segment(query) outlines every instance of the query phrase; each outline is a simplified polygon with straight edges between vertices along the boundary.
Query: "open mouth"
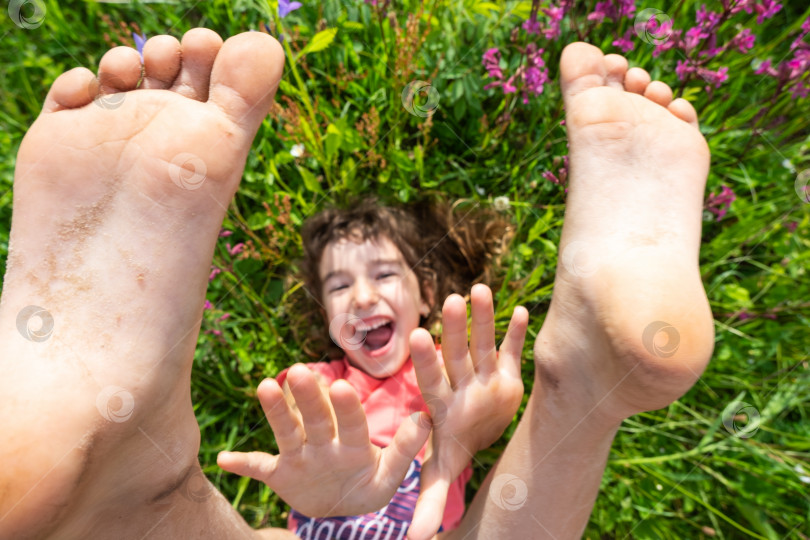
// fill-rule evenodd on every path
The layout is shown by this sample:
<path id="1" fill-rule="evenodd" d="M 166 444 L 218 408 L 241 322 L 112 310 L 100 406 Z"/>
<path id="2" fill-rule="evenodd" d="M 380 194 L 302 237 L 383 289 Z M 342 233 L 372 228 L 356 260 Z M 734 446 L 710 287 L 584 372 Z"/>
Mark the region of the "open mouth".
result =
<path id="1" fill-rule="evenodd" d="M 365 331 L 366 333 L 363 343 L 364 348 L 370 351 L 376 351 L 382 349 L 390 342 L 394 332 L 394 325 L 393 321 L 386 321 L 375 325 Z"/>

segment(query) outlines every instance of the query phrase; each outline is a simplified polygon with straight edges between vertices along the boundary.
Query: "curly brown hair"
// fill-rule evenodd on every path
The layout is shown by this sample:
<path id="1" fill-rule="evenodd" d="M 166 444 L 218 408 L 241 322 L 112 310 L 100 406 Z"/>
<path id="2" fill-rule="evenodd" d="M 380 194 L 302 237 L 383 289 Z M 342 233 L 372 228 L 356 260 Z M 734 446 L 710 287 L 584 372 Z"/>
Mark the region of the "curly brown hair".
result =
<path id="1" fill-rule="evenodd" d="M 291 311 L 296 314 L 292 322 L 293 332 L 306 353 L 315 357 L 341 358 L 345 353 L 330 339 L 322 298 L 322 283 L 318 272 L 324 249 L 332 242 L 347 238 L 358 243 L 387 237 L 398 248 L 406 262 L 416 275 L 422 296 L 430 305 L 430 314 L 420 319 L 420 326 L 429 330 L 440 321 L 442 301 L 453 292 L 468 297 L 471 286 L 480 282 L 496 288 L 500 280 L 494 271 L 512 235 L 512 227 L 497 213 L 473 201 L 461 200 L 451 205 L 444 201 L 427 199 L 409 204 L 383 205 L 375 196 L 354 201 L 344 208 L 328 208 L 308 219 L 302 229 L 303 258 L 298 263 L 298 271 L 294 279 L 301 283 L 307 293 Z"/>

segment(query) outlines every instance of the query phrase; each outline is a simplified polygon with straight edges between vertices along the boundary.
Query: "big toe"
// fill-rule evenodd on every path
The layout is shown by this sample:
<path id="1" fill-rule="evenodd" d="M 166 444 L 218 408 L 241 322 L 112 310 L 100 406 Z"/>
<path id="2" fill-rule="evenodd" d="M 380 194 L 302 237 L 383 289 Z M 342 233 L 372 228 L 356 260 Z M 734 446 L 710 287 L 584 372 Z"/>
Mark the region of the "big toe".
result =
<path id="1" fill-rule="evenodd" d="M 246 32 L 229 38 L 223 45 L 216 58 L 211 76 L 209 100 L 226 112 L 234 122 L 254 131 L 268 113 L 283 73 L 284 61 L 284 52 L 279 42 L 269 35 L 259 32 Z"/>
<path id="2" fill-rule="evenodd" d="M 578 42 L 566 46 L 562 53 L 560 63 L 560 82 L 564 97 L 566 99 L 589 89 L 606 85 L 608 72 L 605 62 L 605 57 L 599 48 L 589 44 Z"/>

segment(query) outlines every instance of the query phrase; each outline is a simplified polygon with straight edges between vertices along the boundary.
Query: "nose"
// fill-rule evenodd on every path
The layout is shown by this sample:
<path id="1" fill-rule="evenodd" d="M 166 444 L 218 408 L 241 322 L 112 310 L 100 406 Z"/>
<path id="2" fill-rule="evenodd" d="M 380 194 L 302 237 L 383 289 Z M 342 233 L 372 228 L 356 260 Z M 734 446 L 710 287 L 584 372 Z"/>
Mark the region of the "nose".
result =
<path id="1" fill-rule="evenodd" d="M 366 278 L 362 277 L 356 281 L 353 291 L 354 298 L 353 298 L 355 306 L 360 310 L 368 309 L 377 303 L 379 299 L 378 291 L 376 285 Z"/>

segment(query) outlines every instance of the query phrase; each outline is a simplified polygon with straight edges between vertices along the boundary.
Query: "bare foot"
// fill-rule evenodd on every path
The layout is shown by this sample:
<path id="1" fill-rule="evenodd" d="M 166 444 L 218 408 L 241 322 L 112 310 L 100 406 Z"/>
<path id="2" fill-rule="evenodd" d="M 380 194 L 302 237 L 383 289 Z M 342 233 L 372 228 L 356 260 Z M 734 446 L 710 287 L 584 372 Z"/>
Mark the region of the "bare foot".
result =
<path id="1" fill-rule="evenodd" d="M 664 407 L 685 393 L 696 381 L 709 360 L 713 346 L 713 322 L 698 270 L 702 202 L 710 158 L 708 148 L 698 129 L 695 109 L 683 99 L 672 100 L 672 90 L 660 81 L 651 82 L 647 72 L 638 68 L 628 69 L 626 58 L 616 55 L 603 55 L 595 46 L 579 43 L 566 47 L 561 60 L 561 84 L 565 101 L 570 150 L 571 176 L 556 282 L 550 312 L 535 347 L 542 387 L 577 399 L 586 411 L 595 411 L 616 422 L 637 412 Z"/>
<path id="2" fill-rule="evenodd" d="M 4 465 L 0 480 L 0 538 L 56 537 L 74 538 L 186 537 L 189 529 L 222 538 L 225 531 L 250 529 L 204 479 L 197 463 L 199 432 L 190 402 L 190 374 L 213 248 L 227 207 L 237 188 L 254 135 L 268 111 L 283 71 L 284 55 L 277 41 L 260 32 L 240 34 L 224 42 L 211 30 L 195 29 L 185 34 L 181 43 L 169 36 L 155 36 L 144 46 L 145 77 L 140 89 L 141 62 L 134 48 L 114 47 L 101 60 L 98 79 L 84 67 L 66 72 L 54 82 L 40 115 L 22 142 L 17 160 L 10 253 L 0 309 L 0 392 L 4 401 L 0 427 L 6 439 L 0 451 Z M 192 507 L 201 517 L 188 520 Z"/>

